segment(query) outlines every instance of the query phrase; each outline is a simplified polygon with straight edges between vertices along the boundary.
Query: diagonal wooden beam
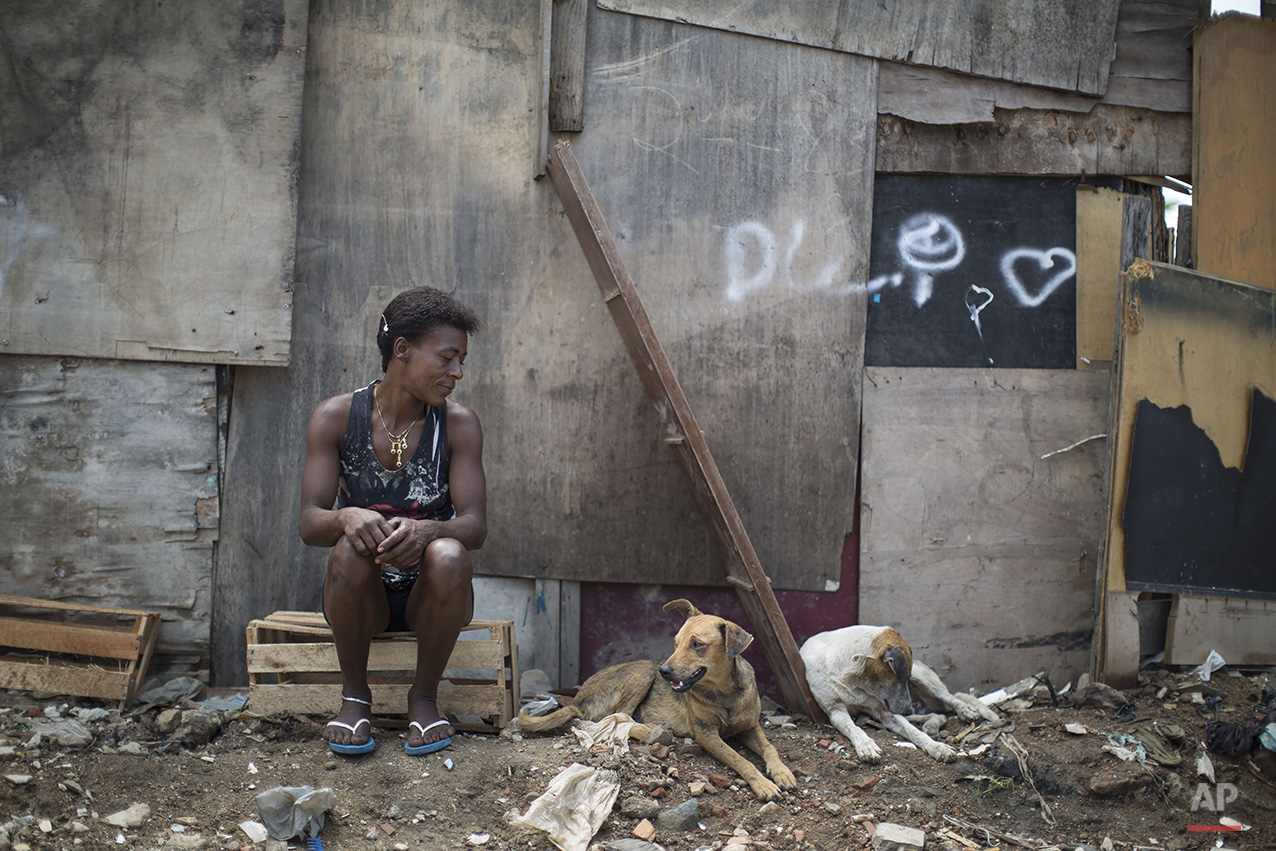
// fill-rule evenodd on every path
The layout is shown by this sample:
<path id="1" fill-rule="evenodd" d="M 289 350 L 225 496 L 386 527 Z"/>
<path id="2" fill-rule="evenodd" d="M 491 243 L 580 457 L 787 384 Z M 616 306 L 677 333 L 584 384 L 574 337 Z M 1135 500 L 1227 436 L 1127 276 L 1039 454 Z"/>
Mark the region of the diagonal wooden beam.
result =
<path id="1" fill-rule="evenodd" d="M 698 425 L 632 281 L 619 256 L 617 248 L 576 159 L 565 142 L 560 142 L 551 154 L 547 169 L 609 310 L 663 426 L 665 436 L 689 482 L 698 507 L 709 524 L 730 584 L 734 587 L 752 623 L 754 633 L 779 682 L 790 711 L 800 711 L 822 721 L 823 715 L 807 687 L 802 660 L 791 632 Z"/>

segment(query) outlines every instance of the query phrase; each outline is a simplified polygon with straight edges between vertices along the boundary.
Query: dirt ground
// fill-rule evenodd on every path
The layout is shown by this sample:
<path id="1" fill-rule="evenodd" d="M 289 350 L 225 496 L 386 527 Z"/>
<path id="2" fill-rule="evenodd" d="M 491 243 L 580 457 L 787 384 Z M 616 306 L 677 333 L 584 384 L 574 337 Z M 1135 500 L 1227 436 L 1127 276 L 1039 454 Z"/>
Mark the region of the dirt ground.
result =
<path id="1" fill-rule="evenodd" d="M 800 790 L 765 805 L 732 773 L 683 739 L 667 747 L 638 744 L 624 754 L 585 751 L 574 736 L 523 737 L 509 727 L 499 736 L 458 735 L 451 749 L 416 759 L 403 753 L 401 730 L 377 728 L 378 751 L 364 758 L 335 757 L 318 738 L 323 718 L 263 718 L 157 707 L 132 715 L 111 711 L 84 723 L 93 738 L 87 745 L 65 746 L 33 732 L 49 714 L 68 720 L 99 703 L 11 693 L 0 700 L 0 818 L 4 831 L 0 849 L 303 848 L 304 841 L 254 843 L 240 823 L 260 820 L 253 801 L 259 793 L 281 786 L 331 787 L 337 797 L 319 837 L 325 849 L 552 849 L 546 835 L 512 827 L 507 814 L 525 811 L 562 769 L 574 762 L 615 770 L 622 784 L 614 807 L 590 848 L 654 848 L 633 838 L 644 819 L 655 825 L 654 845 L 668 849 L 854 849 L 870 847 L 875 826 L 888 822 L 924 831 L 926 848 L 963 851 L 987 847 L 1126 849 L 1276 848 L 1276 755 L 1257 745 L 1243 757 L 1230 756 L 1204 746 L 1230 729 L 1210 720 L 1250 727 L 1271 710 L 1273 672 L 1240 675 L 1224 669 L 1203 686 L 1192 675 L 1149 670 L 1138 687 L 1119 694 L 1098 685 L 1059 695 L 1057 708 L 1043 686 L 1003 707 L 1004 725 L 978 727 L 950 718 L 939 736 L 972 755 L 941 765 L 876 727 L 869 730 L 886 754 L 881 764 L 861 764 L 836 731 L 800 718 L 770 724 L 768 734 L 798 778 Z M 1103 748 L 1121 734 L 1146 739 L 1146 763 L 1123 760 Z M 697 792 L 699 814 L 688 830 L 671 827 L 660 815 L 688 801 Z M 1198 760 L 1206 754 L 1213 767 L 1213 782 L 1199 775 Z M 1219 831 L 1220 818 L 1249 827 L 1243 832 Z M 200 715 L 215 719 L 202 735 L 192 732 Z M 117 814 L 133 805 L 134 824 Z"/>

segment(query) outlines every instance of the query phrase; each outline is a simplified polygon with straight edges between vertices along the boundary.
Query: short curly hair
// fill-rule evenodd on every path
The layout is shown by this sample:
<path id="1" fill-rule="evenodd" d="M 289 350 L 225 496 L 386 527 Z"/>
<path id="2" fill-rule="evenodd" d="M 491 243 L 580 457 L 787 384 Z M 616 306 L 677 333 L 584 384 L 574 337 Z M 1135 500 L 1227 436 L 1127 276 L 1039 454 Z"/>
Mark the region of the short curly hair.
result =
<path id="1" fill-rule="evenodd" d="M 387 368 L 396 338 L 403 337 L 410 343 L 416 343 L 440 326 L 453 326 L 471 335 L 480 329 L 482 322 L 473 310 L 456 300 L 452 295 L 431 287 L 421 286 L 402 291 L 391 300 L 380 317 L 376 339 L 382 358 L 383 373 Z"/>

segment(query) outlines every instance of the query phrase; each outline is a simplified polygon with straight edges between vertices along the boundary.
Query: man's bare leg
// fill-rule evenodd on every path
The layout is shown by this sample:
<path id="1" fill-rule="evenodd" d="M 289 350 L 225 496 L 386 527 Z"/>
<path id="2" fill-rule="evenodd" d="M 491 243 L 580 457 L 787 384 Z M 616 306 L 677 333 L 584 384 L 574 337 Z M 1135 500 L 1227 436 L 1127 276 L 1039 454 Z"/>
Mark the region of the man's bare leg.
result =
<path id="1" fill-rule="evenodd" d="M 360 745 L 370 737 L 370 724 L 359 724 L 360 720 L 371 718 L 371 691 L 366 677 L 371 638 L 385 629 L 389 621 L 389 608 L 378 566 L 371 557 L 360 556 L 343 536 L 333 549 L 329 559 L 323 594 L 324 612 L 332 631 L 342 675 L 342 693 L 344 698 L 338 714 L 331 720 L 352 727 L 353 731 L 337 724 L 325 727 L 323 735 L 329 741 L 337 744 Z"/>
<path id="2" fill-rule="evenodd" d="M 421 563 L 420 575 L 409 596 L 405 616 L 417 635 L 418 654 L 415 678 L 409 693 L 408 718 L 420 727 L 410 727 L 407 747 L 418 747 L 450 737 L 455 731 L 448 723 L 431 726 L 442 719 L 436 704 L 438 686 L 461 630 L 473 617 L 472 565 L 467 550 L 455 539 L 438 539 L 428 545 Z"/>

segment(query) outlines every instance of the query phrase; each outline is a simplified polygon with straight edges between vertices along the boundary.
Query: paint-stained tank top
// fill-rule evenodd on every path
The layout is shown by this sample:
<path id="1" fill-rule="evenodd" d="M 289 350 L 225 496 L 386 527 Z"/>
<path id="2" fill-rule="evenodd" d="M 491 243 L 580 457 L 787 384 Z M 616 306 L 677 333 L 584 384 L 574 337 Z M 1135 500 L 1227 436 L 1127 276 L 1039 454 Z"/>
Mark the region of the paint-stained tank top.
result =
<path id="1" fill-rule="evenodd" d="M 447 520 L 456 516 L 450 496 L 448 478 L 450 454 L 447 432 L 446 404 L 425 409 L 421 435 L 414 453 L 402 467 L 396 470 L 386 469 L 377 458 L 372 444 L 371 425 L 374 388 L 379 380 L 354 392 L 346 430 L 339 455 L 341 468 L 337 501 L 337 507 L 360 507 L 376 511 L 387 517 L 403 516 L 415 519 Z M 390 584 L 398 584 L 396 568 L 383 565 L 383 578 Z M 416 570 L 403 573 L 402 582 L 415 579 Z"/>

